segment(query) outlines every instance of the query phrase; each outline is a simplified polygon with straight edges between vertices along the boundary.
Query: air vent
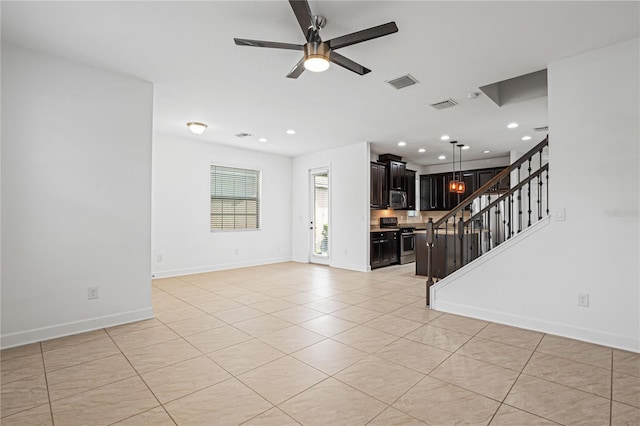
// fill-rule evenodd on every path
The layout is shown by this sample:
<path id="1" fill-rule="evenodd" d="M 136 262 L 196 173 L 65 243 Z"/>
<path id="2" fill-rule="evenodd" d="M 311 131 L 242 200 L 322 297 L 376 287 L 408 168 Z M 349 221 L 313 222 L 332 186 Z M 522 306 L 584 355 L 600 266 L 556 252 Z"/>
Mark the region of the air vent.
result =
<path id="1" fill-rule="evenodd" d="M 253 136 L 253 135 L 249 133 L 242 132 L 235 135 L 235 136 L 239 138 L 243 138 Z"/>
<path id="2" fill-rule="evenodd" d="M 545 126 L 541 127 L 534 128 L 532 129 L 536 132 L 547 132 L 548 130 L 548 126 Z"/>
<path id="3" fill-rule="evenodd" d="M 410 75 L 408 74 L 392 80 L 386 82 L 392 86 L 396 89 L 401 89 L 418 83 L 418 81 Z"/>
<path id="4" fill-rule="evenodd" d="M 437 110 L 440 110 L 449 108 L 453 107 L 457 105 L 457 103 L 451 99 L 447 99 L 447 100 L 435 103 L 430 105 L 432 107 Z"/>

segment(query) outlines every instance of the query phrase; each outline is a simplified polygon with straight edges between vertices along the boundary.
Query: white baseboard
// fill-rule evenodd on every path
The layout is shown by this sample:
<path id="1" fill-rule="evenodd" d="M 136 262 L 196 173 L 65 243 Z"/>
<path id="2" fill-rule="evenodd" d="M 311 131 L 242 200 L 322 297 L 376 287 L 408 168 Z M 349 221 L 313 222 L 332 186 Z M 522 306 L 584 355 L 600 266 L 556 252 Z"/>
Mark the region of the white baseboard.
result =
<path id="1" fill-rule="evenodd" d="M 0 348 L 5 349 L 23 345 L 66 336 L 95 330 L 152 318 L 154 317 L 152 307 L 110 315 L 72 322 L 7 334 L 0 336 Z"/>
<path id="2" fill-rule="evenodd" d="M 356 271 L 361 272 L 368 272 L 368 267 L 370 271 L 370 267 L 361 265 L 354 264 L 340 263 L 333 263 L 329 265 L 334 268 L 338 268 L 343 269 Z"/>
<path id="3" fill-rule="evenodd" d="M 264 259 L 256 261 L 252 261 L 203 266 L 161 271 L 152 271 L 152 278 L 164 278 L 180 276 L 201 273 L 212 272 L 247 267 L 264 265 L 278 263 L 289 262 L 293 260 L 289 257 L 278 258 Z"/>
<path id="4" fill-rule="evenodd" d="M 640 353 L 640 339 L 632 337 L 610 334 L 566 324 L 549 321 L 513 314 L 446 301 L 440 301 L 435 309 L 438 311 L 461 315 L 501 324 L 522 328 L 565 337 L 634 352 Z"/>

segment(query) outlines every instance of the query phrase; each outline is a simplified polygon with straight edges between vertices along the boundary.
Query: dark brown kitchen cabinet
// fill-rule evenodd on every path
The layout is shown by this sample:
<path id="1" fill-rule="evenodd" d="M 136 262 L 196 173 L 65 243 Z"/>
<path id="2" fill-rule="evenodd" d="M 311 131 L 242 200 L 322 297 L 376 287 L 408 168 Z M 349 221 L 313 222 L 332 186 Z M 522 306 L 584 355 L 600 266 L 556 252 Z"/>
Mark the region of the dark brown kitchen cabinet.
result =
<path id="1" fill-rule="evenodd" d="M 386 165 L 381 163 L 371 162 L 371 177 L 370 208 L 373 209 L 386 209 L 388 204 L 388 174 Z"/>
<path id="2" fill-rule="evenodd" d="M 370 235 L 370 266 L 373 269 L 398 263 L 399 259 L 399 231 L 385 231 L 383 232 L 372 232 Z"/>
<path id="3" fill-rule="evenodd" d="M 476 170 L 477 176 L 477 182 L 478 180 L 477 188 L 479 188 L 485 184 L 494 177 L 504 170 L 503 168 L 493 168 L 489 169 Z M 510 189 L 510 179 L 508 175 L 506 178 L 501 180 L 496 187 L 492 187 L 490 191 L 504 191 Z"/>
<path id="4" fill-rule="evenodd" d="M 453 208 L 468 197 L 479 188 L 488 182 L 495 176 L 503 170 L 503 168 L 489 168 L 491 169 L 470 170 L 462 172 L 462 178 L 465 183 L 466 190 L 464 194 L 458 194 L 450 193 L 448 189 L 449 182 L 454 178 L 452 172 L 426 175 L 420 175 L 420 210 L 424 211 L 433 210 L 447 211 Z M 493 191 L 502 191 L 510 188 L 510 183 L 508 177 L 501 181 L 497 188 L 492 188 Z"/>
<path id="5" fill-rule="evenodd" d="M 389 239 L 390 243 L 389 252 L 390 250 L 389 257 L 389 264 L 397 264 L 399 261 L 399 253 L 400 249 L 399 244 L 400 244 L 399 237 L 399 232 L 396 231 L 392 232 L 387 232 Z"/>
<path id="6" fill-rule="evenodd" d="M 407 200 L 407 210 L 416 210 L 416 171 L 407 169 L 405 176 L 406 180 Z"/>
<path id="7" fill-rule="evenodd" d="M 400 190 L 405 191 L 407 190 L 406 183 L 406 163 L 397 161 L 391 161 L 388 163 L 389 167 L 389 190 Z"/>
<path id="8" fill-rule="evenodd" d="M 420 175 L 420 211 L 437 210 L 447 210 L 450 203 L 449 194 L 447 190 L 447 186 L 451 178 L 451 174 L 434 174 L 430 175 Z"/>

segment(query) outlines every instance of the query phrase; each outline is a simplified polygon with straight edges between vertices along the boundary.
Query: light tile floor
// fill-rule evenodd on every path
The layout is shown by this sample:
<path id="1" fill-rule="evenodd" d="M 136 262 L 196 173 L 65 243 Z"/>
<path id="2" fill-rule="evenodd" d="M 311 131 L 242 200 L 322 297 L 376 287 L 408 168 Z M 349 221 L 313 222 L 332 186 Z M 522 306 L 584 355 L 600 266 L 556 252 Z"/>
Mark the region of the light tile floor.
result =
<path id="1" fill-rule="evenodd" d="M 640 355 L 615 349 L 425 309 L 424 305 L 425 279 L 413 276 L 414 265 L 395 266 L 365 273 L 294 263 L 272 265 L 154 280 L 152 304 L 157 318 L 5 350 L 1 354 L 1 425 L 300 425 L 450 425 L 454 424 L 503 425 L 640 425 Z"/>

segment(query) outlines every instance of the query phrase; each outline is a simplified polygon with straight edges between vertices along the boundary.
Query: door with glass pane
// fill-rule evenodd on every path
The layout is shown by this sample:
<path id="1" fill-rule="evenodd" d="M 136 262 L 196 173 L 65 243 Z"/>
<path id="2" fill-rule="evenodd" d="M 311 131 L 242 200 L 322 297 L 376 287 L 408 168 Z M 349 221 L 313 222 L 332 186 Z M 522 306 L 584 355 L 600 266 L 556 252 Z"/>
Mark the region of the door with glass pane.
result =
<path id="1" fill-rule="evenodd" d="M 311 195 L 311 214 L 310 225 L 311 235 L 310 262 L 324 264 L 329 264 L 330 246 L 330 177 L 328 169 L 318 169 L 310 171 Z"/>

